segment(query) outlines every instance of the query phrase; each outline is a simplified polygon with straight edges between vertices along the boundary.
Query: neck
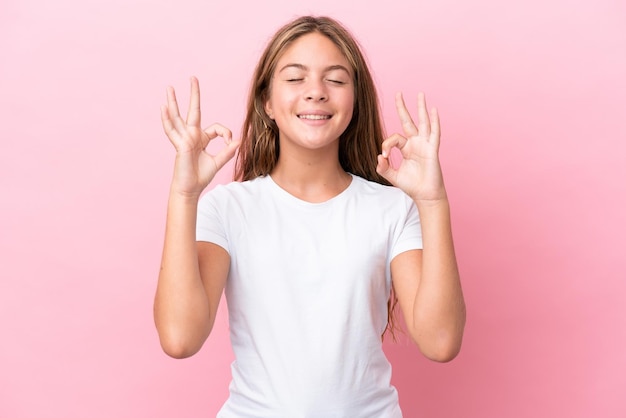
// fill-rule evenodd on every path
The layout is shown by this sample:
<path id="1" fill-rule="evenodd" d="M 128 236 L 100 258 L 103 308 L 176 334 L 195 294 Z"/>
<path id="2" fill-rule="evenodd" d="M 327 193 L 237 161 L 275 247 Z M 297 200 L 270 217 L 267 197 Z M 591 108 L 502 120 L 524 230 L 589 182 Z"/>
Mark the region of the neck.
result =
<path id="1" fill-rule="evenodd" d="M 270 174 L 275 183 L 285 190 L 299 199 L 315 203 L 324 202 L 336 196 L 345 190 L 351 182 L 351 176 L 343 170 L 339 162 L 337 151 L 331 152 L 310 152 L 305 155 L 294 153 L 284 152 L 282 148 L 276 165 Z"/>

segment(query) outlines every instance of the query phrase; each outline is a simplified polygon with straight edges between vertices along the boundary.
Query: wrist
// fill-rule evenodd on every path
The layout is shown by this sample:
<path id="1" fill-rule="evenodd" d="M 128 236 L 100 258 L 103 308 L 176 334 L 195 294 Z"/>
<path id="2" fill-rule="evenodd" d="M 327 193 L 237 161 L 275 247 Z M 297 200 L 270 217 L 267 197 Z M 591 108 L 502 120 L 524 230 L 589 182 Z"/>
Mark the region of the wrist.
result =
<path id="1" fill-rule="evenodd" d="M 197 205 L 201 194 L 201 192 L 192 192 L 181 190 L 173 185 L 171 185 L 169 193 L 169 200 L 178 202 L 183 203 Z"/>
<path id="2" fill-rule="evenodd" d="M 409 195 L 419 208 L 421 206 L 428 207 L 435 207 L 448 204 L 448 198 L 446 189 L 443 184 L 438 187 L 425 190 L 418 190 L 414 193 L 409 194 Z"/>
<path id="3" fill-rule="evenodd" d="M 432 199 L 428 199 L 418 198 L 420 199 L 413 198 L 413 200 L 420 211 L 432 209 L 449 209 L 449 202 L 448 198 L 445 193 L 443 196 Z"/>

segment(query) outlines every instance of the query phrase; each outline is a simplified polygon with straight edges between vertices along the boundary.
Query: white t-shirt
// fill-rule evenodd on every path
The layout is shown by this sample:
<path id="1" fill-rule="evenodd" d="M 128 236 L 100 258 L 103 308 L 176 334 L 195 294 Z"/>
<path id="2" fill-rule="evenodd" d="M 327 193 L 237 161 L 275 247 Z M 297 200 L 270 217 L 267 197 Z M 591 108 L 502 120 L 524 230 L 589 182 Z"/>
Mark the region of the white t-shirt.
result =
<path id="1" fill-rule="evenodd" d="M 229 311 L 230 335 L 235 356 L 229 397 L 217 417 L 326 418 L 339 417 L 396 418 L 401 416 L 396 389 L 390 384 L 391 366 L 383 353 L 381 337 L 388 321 L 387 304 L 391 288 L 390 261 L 400 252 L 422 248 L 421 231 L 417 209 L 412 200 L 399 189 L 374 183 L 353 175 L 352 182 L 345 191 L 324 203 L 311 203 L 300 200 L 279 187 L 269 176 L 217 187 L 202 197 L 198 209 L 197 240 L 216 243 L 226 249 L 232 259 L 225 292 Z"/>

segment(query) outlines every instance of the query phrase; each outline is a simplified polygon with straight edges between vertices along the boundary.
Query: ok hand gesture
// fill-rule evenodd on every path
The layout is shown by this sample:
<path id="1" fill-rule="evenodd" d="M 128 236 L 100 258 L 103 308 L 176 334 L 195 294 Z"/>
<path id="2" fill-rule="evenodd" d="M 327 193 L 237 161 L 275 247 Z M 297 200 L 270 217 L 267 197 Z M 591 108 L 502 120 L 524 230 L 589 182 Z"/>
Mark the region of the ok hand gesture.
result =
<path id="1" fill-rule="evenodd" d="M 191 77 L 191 92 L 189 108 L 186 120 L 181 117 L 174 89 L 169 86 L 167 90 L 167 105 L 161 106 L 161 117 L 164 130 L 177 152 L 176 157 L 174 174 L 171 191 L 190 196 L 199 196 L 215 175 L 235 154 L 241 141 L 233 141 L 231 131 L 220 124 L 214 124 L 203 130 L 201 126 L 200 96 L 198 79 Z M 210 141 L 218 137 L 222 137 L 227 145 L 215 155 L 207 153 L 206 148 Z"/>
<path id="2" fill-rule="evenodd" d="M 415 125 L 400 93 L 396 97 L 396 107 L 402 126 L 404 135 L 396 133 L 385 140 L 382 145 L 382 154 L 378 156 L 377 172 L 395 186 L 400 188 L 418 203 L 441 201 L 447 198 L 438 155 L 440 140 L 440 128 L 437 110 L 433 108 L 430 116 L 427 111 L 424 93 L 418 93 L 418 126 Z M 397 169 L 391 166 L 389 161 L 390 151 L 394 147 L 400 150 L 402 159 Z"/>

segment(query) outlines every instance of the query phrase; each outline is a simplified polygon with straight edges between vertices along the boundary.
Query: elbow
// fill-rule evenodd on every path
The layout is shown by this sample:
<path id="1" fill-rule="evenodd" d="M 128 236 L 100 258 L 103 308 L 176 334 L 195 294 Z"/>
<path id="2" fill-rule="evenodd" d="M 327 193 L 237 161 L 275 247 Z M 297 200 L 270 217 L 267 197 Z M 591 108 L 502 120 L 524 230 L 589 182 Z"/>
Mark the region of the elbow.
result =
<path id="1" fill-rule="evenodd" d="M 429 359 L 436 362 L 445 363 L 452 361 L 457 357 L 461 350 L 466 320 L 466 314 L 464 305 L 462 305 L 460 310 L 453 315 L 448 317 L 447 320 L 439 322 L 430 318 L 414 322 L 412 336 L 414 341 L 418 346 L 422 354 Z"/>
<path id="2" fill-rule="evenodd" d="M 191 349 L 190 347 L 181 344 L 166 342 L 161 341 L 161 346 L 164 353 L 171 357 L 175 359 L 184 359 L 193 356 L 198 350 Z"/>
<path id="3" fill-rule="evenodd" d="M 192 356 L 200 350 L 206 338 L 191 335 L 175 327 L 169 327 L 169 329 L 164 327 L 157 327 L 160 345 L 164 353 L 173 358 L 178 359 L 184 359 Z"/>
<path id="4" fill-rule="evenodd" d="M 167 356 L 177 359 L 184 359 L 192 356 L 200 350 L 208 336 L 210 332 L 210 327 L 205 323 L 200 323 L 189 318 L 179 319 L 173 319 L 169 316 L 161 314 L 155 310 L 154 320 L 161 348 Z"/>
<path id="5" fill-rule="evenodd" d="M 422 354 L 430 360 L 441 363 L 446 363 L 455 359 L 460 352 L 462 345 L 464 327 L 462 325 L 449 328 L 441 328 L 437 330 L 432 330 L 427 334 L 414 334 L 414 340 Z"/>
<path id="6" fill-rule="evenodd" d="M 432 361 L 440 363 L 446 363 L 451 361 L 455 359 L 458 355 L 460 351 L 461 347 L 461 342 L 451 341 L 441 341 L 430 345 L 431 346 L 426 347 L 420 347 L 421 351 L 425 357 Z"/>
<path id="7" fill-rule="evenodd" d="M 192 356 L 198 352 L 200 348 L 194 345 L 187 342 L 180 338 L 176 338 L 160 336 L 160 344 L 163 351 L 166 354 L 170 357 L 177 359 L 184 359 Z"/>

